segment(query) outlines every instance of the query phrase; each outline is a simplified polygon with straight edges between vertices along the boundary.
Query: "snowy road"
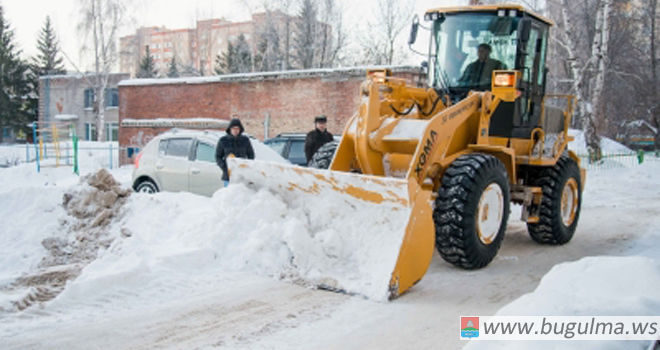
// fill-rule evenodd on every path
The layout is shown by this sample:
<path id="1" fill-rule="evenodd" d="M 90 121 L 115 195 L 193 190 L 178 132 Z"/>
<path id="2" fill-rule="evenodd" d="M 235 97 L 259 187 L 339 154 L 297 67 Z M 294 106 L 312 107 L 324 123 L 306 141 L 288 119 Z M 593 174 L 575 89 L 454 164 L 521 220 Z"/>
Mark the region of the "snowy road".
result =
<path id="1" fill-rule="evenodd" d="M 574 240 L 561 247 L 539 246 L 528 237 L 524 224 L 516 220 L 519 211 L 514 209 L 504 242 L 497 258 L 487 268 L 476 271 L 459 270 L 446 263 L 436 254 L 425 278 L 407 294 L 390 303 L 379 303 L 358 297 L 316 290 L 247 273 L 228 273 L 211 269 L 189 270 L 175 267 L 187 259 L 207 259 L 203 255 L 185 256 L 153 266 L 145 266 L 138 282 L 130 283 L 131 275 L 119 276 L 120 280 L 109 280 L 93 291 L 72 289 L 43 308 L 35 307 L 19 314 L 0 316 L 0 336 L 4 349 L 73 349 L 116 348 L 139 349 L 166 348 L 296 348 L 347 349 L 384 348 L 392 349 L 425 348 L 459 349 L 467 343 L 458 339 L 459 315 L 491 315 L 523 294 L 533 291 L 542 277 L 556 264 L 596 255 L 646 255 L 658 259 L 657 238 L 660 231 L 660 192 L 657 175 L 660 167 L 657 163 L 630 169 L 616 169 L 589 174 L 580 222 Z"/>

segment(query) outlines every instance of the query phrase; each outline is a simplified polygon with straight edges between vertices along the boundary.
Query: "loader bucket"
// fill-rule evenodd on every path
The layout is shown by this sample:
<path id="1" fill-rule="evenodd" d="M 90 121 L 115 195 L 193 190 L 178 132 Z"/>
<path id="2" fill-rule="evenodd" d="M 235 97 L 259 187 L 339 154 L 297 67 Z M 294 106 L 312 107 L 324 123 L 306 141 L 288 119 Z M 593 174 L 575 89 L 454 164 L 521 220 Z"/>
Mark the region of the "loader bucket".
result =
<path id="1" fill-rule="evenodd" d="M 433 251 L 435 237 L 432 219 L 429 193 L 409 185 L 407 180 L 316 169 L 273 163 L 232 158 L 228 160 L 231 183 L 241 183 L 255 190 L 267 190 L 283 200 L 292 214 L 302 215 L 300 231 L 308 234 L 313 244 L 309 251 L 293 249 L 293 260 L 300 278 L 320 288 L 362 295 L 375 300 L 393 299 L 404 292 L 421 279 L 429 266 Z M 319 250 L 324 253 L 323 260 L 309 258 L 308 254 L 318 254 Z M 323 261 L 322 266 L 311 266 L 310 262 Z M 416 192 L 411 198 L 409 187 Z"/>

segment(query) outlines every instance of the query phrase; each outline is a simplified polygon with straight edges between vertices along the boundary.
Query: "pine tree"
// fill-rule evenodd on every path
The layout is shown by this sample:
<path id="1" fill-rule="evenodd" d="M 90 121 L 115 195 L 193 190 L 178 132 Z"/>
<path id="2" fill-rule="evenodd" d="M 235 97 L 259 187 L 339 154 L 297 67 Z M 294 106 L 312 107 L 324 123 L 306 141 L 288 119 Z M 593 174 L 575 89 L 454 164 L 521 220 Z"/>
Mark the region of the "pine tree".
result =
<path id="1" fill-rule="evenodd" d="M 245 37 L 244 34 L 240 34 L 238 38 L 235 46 L 236 50 L 237 73 L 244 73 L 252 71 L 252 55 L 251 51 L 250 46 Z"/>
<path id="2" fill-rule="evenodd" d="M 142 59 L 138 68 L 138 71 L 136 75 L 139 78 L 153 78 L 156 76 L 155 63 L 150 51 L 148 44 L 145 48 L 145 55 Z"/>
<path id="3" fill-rule="evenodd" d="M 33 72 L 38 76 L 45 75 L 63 74 L 66 73 L 63 64 L 63 60 L 60 53 L 59 43 L 52 27 L 50 17 L 47 16 L 44 24 L 38 38 L 37 47 L 38 51 L 37 56 L 33 58 L 32 67 Z"/>
<path id="4" fill-rule="evenodd" d="M 175 78 L 180 76 L 177 65 L 175 56 L 173 56 L 170 63 L 169 68 L 167 75 L 167 76 L 171 78 Z"/>
<path id="5" fill-rule="evenodd" d="M 17 132 L 21 130 L 27 133 L 28 129 L 27 124 L 35 120 L 36 115 L 31 107 L 30 98 L 34 99 L 34 95 L 31 91 L 29 81 L 27 78 L 28 65 L 19 58 L 20 52 L 15 46 L 14 41 L 14 34 L 9 25 L 4 18 L 4 10 L 0 5 L 0 128 L 10 127 Z M 0 141 L 2 136 L 0 132 Z"/>
<path id="6" fill-rule="evenodd" d="M 230 40 L 228 43 L 227 50 L 221 54 L 216 56 L 215 69 L 215 73 L 219 75 L 222 74 L 227 74 L 234 73 L 235 65 L 234 60 L 235 62 L 235 50 L 233 45 Z"/>

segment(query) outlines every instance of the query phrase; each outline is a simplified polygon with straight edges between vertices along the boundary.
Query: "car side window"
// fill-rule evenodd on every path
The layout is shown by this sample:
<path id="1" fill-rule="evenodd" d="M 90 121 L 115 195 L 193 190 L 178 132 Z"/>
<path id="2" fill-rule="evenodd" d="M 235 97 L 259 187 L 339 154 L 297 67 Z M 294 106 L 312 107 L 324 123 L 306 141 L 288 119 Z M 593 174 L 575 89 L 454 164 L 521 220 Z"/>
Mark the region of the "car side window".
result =
<path id="1" fill-rule="evenodd" d="M 166 154 L 167 147 L 168 143 L 168 140 L 161 140 L 159 143 L 158 152 L 159 156 L 165 156 Z"/>
<path id="2" fill-rule="evenodd" d="M 194 158 L 198 161 L 202 161 L 215 163 L 215 147 L 205 143 L 200 142 L 197 144 L 196 153 L 196 158 Z"/>
<path id="3" fill-rule="evenodd" d="M 192 139 L 188 138 L 179 138 L 177 139 L 169 139 L 167 144 L 166 153 L 167 156 L 188 158 L 190 152 L 190 148 L 192 143 Z"/>

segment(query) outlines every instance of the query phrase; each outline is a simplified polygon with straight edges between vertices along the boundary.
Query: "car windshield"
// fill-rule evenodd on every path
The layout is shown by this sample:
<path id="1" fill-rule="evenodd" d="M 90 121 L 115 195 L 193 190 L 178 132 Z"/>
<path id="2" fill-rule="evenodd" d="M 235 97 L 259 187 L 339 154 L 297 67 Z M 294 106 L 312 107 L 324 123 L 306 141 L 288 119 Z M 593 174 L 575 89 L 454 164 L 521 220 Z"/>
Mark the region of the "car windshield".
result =
<path id="1" fill-rule="evenodd" d="M 432 66 L 431 83 L 433 87 L 440 89 L 470 89 L 485 90 L 490 89 L 492 71 L 499 69 L 513 69 L 515 63 L 518 21 L 518 17 L 499 16 L 495 13 L 487 13 L 447 14 L 434 22 L 433 35 L 432 39 L 436 54 L 430 59 Z"/>

